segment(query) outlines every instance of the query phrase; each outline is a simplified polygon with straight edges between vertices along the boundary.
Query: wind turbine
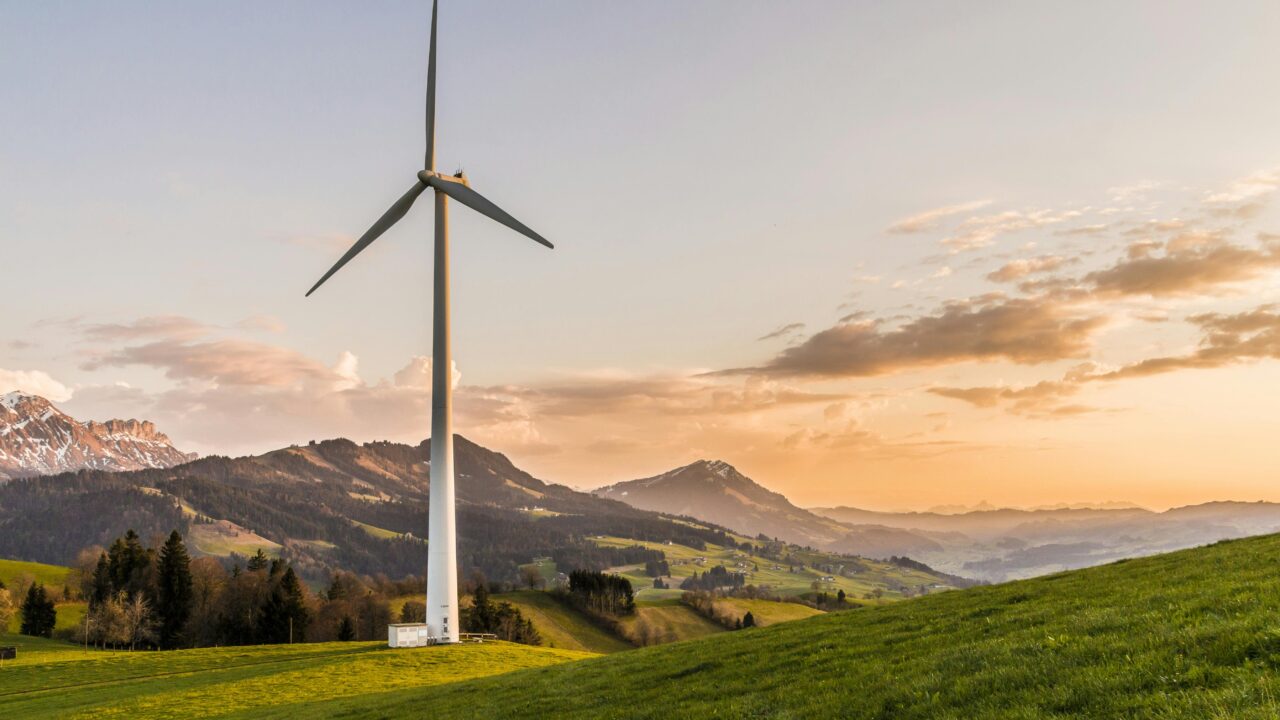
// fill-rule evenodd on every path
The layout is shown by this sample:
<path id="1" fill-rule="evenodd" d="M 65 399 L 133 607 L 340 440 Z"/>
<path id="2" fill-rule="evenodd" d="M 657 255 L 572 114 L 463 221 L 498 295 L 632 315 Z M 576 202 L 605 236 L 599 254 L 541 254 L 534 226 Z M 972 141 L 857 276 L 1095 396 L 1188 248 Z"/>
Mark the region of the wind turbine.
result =
<path id="1" fill-rule="evenodd" d="M 378 219 L 373 225 L 305 295 L 310 295 L 342 267 L 405 216 L 418 197 L 429 188 L 434 189 L 435 209 L 432 394 L 432 417 L 430 459 L 430 507 L 428 548 L 426 620 L 429 634 L 444 642 L 458 642 L 457 581 L 452 413 L 449 291 L 448 199 L 452 199 L 550 248 L 551 243 L 471 188 L 463 172 L 449 177 L 435 171 L 436 48 L 438 0 L 433 0 L 425 117 L 426 143 L 424 169 L 417 173 L 417 182 Z"/>

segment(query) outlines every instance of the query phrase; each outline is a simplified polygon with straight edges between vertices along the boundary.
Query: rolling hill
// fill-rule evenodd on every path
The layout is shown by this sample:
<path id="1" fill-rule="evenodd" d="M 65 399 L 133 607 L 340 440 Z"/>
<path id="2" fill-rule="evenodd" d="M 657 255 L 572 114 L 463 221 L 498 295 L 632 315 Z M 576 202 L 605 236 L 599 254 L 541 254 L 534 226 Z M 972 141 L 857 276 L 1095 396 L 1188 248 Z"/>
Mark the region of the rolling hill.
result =
<path id="1" fill-rule="evenodd" d="M 485 679 L 296 708 L 300 716 L 325 714 L 331 717 L 408 717 L 428 706 L 435 718 L 504 717 L 617 718 L 710 717 L 1029 718 L 1070 717 L 1273 718 L 1280 714 L 1280 639 L 1274 621 L 1280 611 L 1280 576 L 1274 570 L 1280 536 L 1265 536 L 1005 584 L 940 594 L 888 606 L 826 615 L 804 620 Z"/>

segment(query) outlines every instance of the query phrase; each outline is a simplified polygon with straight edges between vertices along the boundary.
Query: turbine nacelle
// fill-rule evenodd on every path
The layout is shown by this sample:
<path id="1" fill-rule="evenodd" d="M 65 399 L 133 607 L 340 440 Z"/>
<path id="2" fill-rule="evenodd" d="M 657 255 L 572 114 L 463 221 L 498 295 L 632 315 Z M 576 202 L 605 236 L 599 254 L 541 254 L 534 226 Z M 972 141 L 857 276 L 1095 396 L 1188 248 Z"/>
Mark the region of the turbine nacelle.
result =
<path id="1" fill-rule="evenodd" d="M 418 179 L 424 184 L 431 185 L 433 177 L 443 182 L 458 182 L 470 188 L 469 180 L 462 171 L 450 176 L 431 170 L 424 170 L 417 173 Z"/>

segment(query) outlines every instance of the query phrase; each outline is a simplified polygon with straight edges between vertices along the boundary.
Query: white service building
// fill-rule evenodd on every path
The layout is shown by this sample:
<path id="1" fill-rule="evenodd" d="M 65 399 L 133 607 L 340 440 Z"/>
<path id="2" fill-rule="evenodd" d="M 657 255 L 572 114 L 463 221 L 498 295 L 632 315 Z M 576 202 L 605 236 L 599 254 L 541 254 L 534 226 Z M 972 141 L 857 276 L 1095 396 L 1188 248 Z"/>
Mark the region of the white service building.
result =
<path id="1" fill-rule="evenodd" d="M 405 623 L 388 625 L 388 643 L 390 648 L 418 647 L 436 644 L 437 638 L 429 634 L 429 626 L 424 623 Z"/>

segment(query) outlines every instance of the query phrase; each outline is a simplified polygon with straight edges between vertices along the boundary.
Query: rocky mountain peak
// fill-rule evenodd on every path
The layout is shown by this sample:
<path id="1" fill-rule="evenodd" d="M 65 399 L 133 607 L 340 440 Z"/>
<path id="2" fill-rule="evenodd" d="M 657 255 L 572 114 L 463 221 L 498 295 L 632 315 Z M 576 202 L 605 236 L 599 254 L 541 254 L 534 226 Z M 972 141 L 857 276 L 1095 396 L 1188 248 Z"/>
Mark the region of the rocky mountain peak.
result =
<path id="1" fill-rule="evenodd" d="M 45 398 L 20 392 L 11 392 L 0 396 L 0 481 L 24 476 L 53 474 L 87 468 L 103 470 L 134 470 L 148 468 L 165 468 L 188 462 L 196 457 L 175 449 L 169 439 L 150 422 L 131 419 L 81 422 L 60 411 Z"/>

